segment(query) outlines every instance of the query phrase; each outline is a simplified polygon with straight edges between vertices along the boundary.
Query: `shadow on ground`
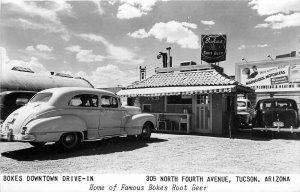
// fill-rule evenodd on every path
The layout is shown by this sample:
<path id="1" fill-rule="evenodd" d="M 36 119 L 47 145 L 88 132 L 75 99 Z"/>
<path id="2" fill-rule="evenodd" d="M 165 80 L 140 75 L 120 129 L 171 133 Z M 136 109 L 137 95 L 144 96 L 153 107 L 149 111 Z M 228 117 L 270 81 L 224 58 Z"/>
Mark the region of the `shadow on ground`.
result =
<path id="1" fill-rule="evenodd" d="M 274 139 L 289 140 L 296 140 L 300 141 L 300 134 L 295 133 L 283 132 L 275 132 L 267 131 L 269 132 L 263 131 L 256 131 L 254 132 L 249 129 L 247 130 L 242 130 L 233 132 L 230 137 L 229 133 L 223 135 L 219 135 L 200 133 L 192 133 L 187 135 L 195 135 L 209 137 L 223 138 L 240 139 L 250 140 L 261 141 L 269 141 Z M 185 135 L 187 134 L 182 134 Z"/>
<path id="2" fill-rule="evenodd" d="M 56 160 L 69 158 L 81 156 L 87 156 L 107 154 L 128 151 L 132 151 L 140 148 L 147 147 L 151 143 L 156 143 L 168 141 L 164 139 L 151 138 L 147 141 L 143 141 L 134 139 L 130 139 L 125 137 L 121 137 L 119 138 L 104 139 L 102 140 L 85 142 L 81 143 L 79 147 L 75 150 L 71 152 L 61 152 L 55 144 L 48 144 L 44 146 L 39 148 L 35 147 L 31 147 L 14 151 L 5 152 L 1 154 L 4 157 L 10 158 L 19 161 L 33 161 Z"/>
<path id="3" fill-rule="evenodd" d="M 274 139 L 291 140 L 300 140 L 299 135 L 300 134 L 285 132 L 274 132 L 268 131 L 270 132 L 262 131 L 256 131 L 254 132 L 250 130 L 242 130 L 244 131 L 239 131 L 233 134 L 232 133 L 232 138 L 243 139 L 254 140 L 265 141 L 269 141 Z"/>

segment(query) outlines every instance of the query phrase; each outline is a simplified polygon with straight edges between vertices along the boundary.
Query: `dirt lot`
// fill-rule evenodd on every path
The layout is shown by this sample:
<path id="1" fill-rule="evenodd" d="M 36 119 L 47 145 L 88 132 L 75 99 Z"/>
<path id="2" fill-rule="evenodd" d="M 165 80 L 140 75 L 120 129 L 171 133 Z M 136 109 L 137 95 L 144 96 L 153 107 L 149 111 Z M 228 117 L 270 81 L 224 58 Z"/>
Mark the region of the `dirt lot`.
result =
<path id="1" fill-rule="evenodd" d="M 242 136 L 232 139 L 221 137 L 200 136 L 192 135 L 181 135 L 161 134 L 157 133 L 152 135 L 151 141 L 147 142 L 130 140 L 126 138 L 118 138 L 92 142 L 84 142 L 76 151 L 68 153 L 58 153 L 53 144 L 49 144 L 40 149 L 32 147 L 26 143 L 16 143 L 0 142 L 0 172 L 3 173 L 158 173 L 174 173 L 178 174 L 189 173 L 249 173 L 271 173 L 275 174 L 280 173 L 300 173 L 300 140 L 298 139 L 277 137 L 272 139 L 270 136 L 264 136 L 254 139 L 247 136 Z"/>

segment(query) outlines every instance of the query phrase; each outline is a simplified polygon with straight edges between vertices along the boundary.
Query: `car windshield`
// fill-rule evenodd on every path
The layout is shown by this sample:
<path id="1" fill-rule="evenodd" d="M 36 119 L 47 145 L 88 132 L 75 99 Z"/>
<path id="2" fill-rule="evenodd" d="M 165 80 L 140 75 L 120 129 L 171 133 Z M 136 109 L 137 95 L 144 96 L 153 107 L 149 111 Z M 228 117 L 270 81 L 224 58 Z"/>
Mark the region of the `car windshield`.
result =
<path id="1" fill-rule="evenodd" d="M 29 102 L 29 103 L 40 102 L 48 102 L 52 96 L 52 93 L 39 93 L 35 95 Z"/>
<path id="2" fill-rule="evenodd" d="M 242 101 L 237 101 L 237 107 L 246 107 L 246 102 Z"/>

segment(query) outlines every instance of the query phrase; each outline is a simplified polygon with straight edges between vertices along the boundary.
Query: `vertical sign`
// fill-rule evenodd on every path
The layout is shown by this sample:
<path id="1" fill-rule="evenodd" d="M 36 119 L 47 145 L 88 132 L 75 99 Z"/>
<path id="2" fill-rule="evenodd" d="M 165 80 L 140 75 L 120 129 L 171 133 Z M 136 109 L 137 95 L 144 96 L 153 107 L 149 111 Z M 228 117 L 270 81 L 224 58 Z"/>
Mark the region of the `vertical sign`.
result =
<path id="1" fill-rule="evenodd" d="M 226 35 L 216 35 L 210 34 L 212 35 L 201 35 L 201 60 L 205 61 L 209 63 L 213 63 L 222 61 L 226 60 L 226 42 L 227 40 Z"/>

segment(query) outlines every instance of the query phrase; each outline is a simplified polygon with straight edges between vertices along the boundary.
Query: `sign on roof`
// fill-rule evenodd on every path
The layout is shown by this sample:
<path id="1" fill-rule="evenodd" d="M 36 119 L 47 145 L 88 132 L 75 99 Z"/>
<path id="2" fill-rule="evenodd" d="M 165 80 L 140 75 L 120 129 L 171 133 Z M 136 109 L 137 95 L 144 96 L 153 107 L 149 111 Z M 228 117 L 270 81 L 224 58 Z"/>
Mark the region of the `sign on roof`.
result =
<path id="1" fill-rule="evenodd" d="M 201 35 L 201 60 L 205 61 L 209 63 L 213 63 L 222 61 L 226 60 L 226 42 L 227 40 L 226 35 L 217 35 L 212 34 L 210 35 Z"/>

